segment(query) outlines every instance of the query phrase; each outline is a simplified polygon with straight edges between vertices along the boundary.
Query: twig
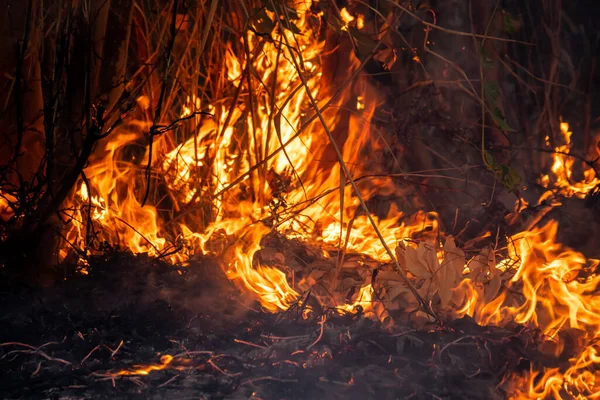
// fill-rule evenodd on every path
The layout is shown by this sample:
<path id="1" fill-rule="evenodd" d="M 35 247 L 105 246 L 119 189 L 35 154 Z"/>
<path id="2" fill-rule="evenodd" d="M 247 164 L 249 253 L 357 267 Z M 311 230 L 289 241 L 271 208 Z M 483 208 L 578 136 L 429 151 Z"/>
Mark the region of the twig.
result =
<path id="1" fill-rule="evenodd" d="M 287 140 L 283 145 L 276 149 L 262 160 L 261 163 L 257 163 L 235 179 L 227 186 L 222 189 L 212 197 L 216 198 L 220 196 L 243 181 L 257 169 L 274 157 L 281 151 L 297 138 L 317 119 L 319 114 L 331 107 L 333 103 L 344 90 L 359 74 L 365 67 L 382 44 L 380 40 L 375 46 L 370 54 L 365 58 L 357 69 L 353 73 L 336 91 L 326 103 L 320 108 L 317 107 L 314 114 L 308 118 L 292 137 Z M 238 87 L 241 87 L 241 83 Z"/>
<path id="2" fill-rule="evenodd" d="M 326 315 L 323 315 L 320 322 L 318 324 L 321 326 L 319 335 L 316 340 L 307 347 L 306 350 L 309 350 L 318 343 L 321 339 L 323 335 L 324 329 L 324 325 L 326 321 Z"/>
<path id="3" fill-rule="evenodd" d="M 42 362 L 40 361 L 37 366 L 36 370 L 29 376 L 32 377 L 33 377 L 38 374 L 41 369 Z"/>
<path id="4" fill-rule="evenodd" d="M 100 348 L 100 345 L 97 345 L 81 360 L 80 364 L 83 364 L 94 352 Z"/>
<path id="5" fill-rule="evenodd" d="M 216 370 L 222 374 L 229 377 L 238 376 L 242 374 L 240 373 L 234 373 L 234 374 L 226 372 L 214 363 L 213 358 L 212 358 L 207 361 L 215 370 Z"/>
<path id="6" fill-rule="evenodd" d="M 157 386 L 159 388 L 161 388 L 171 383 L 175 380 L 181 375 L 177 374 L 165 382 Z"/>
<path id="7" fill-rule="evenodd" d="M 124 342 L 122 341 L 124 340 L 121 340 L 117 348 L 113 351 L 112 352 L 110 358 L 114 358 L 114 357 L 119 350 L 122 346 Z"/>
<path id="8" fill-rule="evenodd" d="M 265 349 L 268 347 L 261 345 L 260 345 L 242 340 L 238 339 L 234 339 L 234 342 L 247 345 L 253 347 L 259 348 L 261 349 Z"/>

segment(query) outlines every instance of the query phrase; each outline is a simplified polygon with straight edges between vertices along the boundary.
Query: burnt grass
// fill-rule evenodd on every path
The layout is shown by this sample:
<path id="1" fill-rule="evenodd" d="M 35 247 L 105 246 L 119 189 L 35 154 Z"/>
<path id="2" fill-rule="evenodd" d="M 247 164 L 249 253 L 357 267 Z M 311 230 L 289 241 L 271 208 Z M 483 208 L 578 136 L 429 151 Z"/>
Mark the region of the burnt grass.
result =
<path id="1" fill-rule="evenodd" d="M 490 399 L 506 397 L 503 380 L 509 373 L 528 371 L 531 358 L 535 358 L 536 333 L 516 325 L 510 328 L 483 327 L 466 318 L 418 328 L 404 321 L 387 330 L 360 312 L 344 315 L 325 310 L 305 320 L 297 307 L 276 315 L 261 311 L 258 305 L 243 297 L 240 290 L 226 280 L 214 260 L 203 257 L 182 270 L 142 255 L 115 252 L 91 260 L 88 275 L 70 275 L 61 283 L 45 289 L 30 289 L 0 275 L 0 377 L 1 399 L 217 399 L 221 398 L 302 399 L 306 398 L 355 399 L 375 398 L 382 399 Z M 160 354 L 176 356 L 168 368 L 151 372 L 145 376 L 111 376 L 114 372 L 140 365 L 160 364 Z"/>

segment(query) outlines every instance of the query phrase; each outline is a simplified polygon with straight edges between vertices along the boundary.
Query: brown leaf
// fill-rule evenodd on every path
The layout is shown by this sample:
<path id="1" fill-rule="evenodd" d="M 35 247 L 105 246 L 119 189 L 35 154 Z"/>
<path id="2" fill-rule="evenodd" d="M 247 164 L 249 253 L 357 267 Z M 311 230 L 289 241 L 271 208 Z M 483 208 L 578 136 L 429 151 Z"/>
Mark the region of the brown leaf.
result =
<path id="1" fill-rule="evenodd" d="M 386 291 L 386 300 L 391 301 L 392 301 L 397 298 L 400 294 L 405 293 L 409 291 L 407 287 L 403 284 L 399 282 L 391 282 Z"/>
<path id="2" fill-rule="evenodd" d="M 395 271 L 380 271 L 377 276 L 377 281 L 403 281 L 402 277 Z"/>
<path id="3" fill-rule="evenodd" d="M 402 240 L 401 240 L 395 250 L 396 257 L 399 264 L 405 273 L 407 270 L 406 263 L 407 265 L 406 258 L 406 247 Z"/>
<path id="4" fill-rule="evenodd" d="M 468 265 L 470 271 L 470 275 L 471 279 L 475 281 L 484 282 L 488 280 L 488 272 L 492 274 L 492 267 L 495 271 L 495 256 L 493 252 L 490 248 L 486 248 L 481 250 L 479 254 L 472 259 L 471 260 Z"/>
<path id="5" fill-rule="evenodd" d="M 453 295 L 453 289 L 455 288 L 462 278 L 462 272 L 464 268 L 465 259 L 464 252 L 460 249 L 457 248 L 452 237 L 448 237 L 444 246 L 444 260 L 436 275 L 436 282 L 440 298 L 441 306 L 444 307 L 448 305 Z"/>
<path id="6" fill-rule="evenodd" d="M 464 251 L 461 249 L 456 247 L 456 245 L 452 236 L 449 236 L 446 240 L 444 247 L 444 263 L 447 263 L 449 268 L 454 272 L 458 282 L 459 281 L 462 280 L 463 272 L 465 268 L 466 260 Z"/>
<path id="7" fill-rule="evenodd" d="M 408 271 L 412 273 L 416 277 L 422 279 L 426 279 L 431 277 L 431 274 L 427 267 L 425 262 L 424 245 L 425 244 L 421 243 L 416 251 L 413 247 L 406 247 L 406 267 Z"/>
<path id="8" fill-rule="evenodd" d="M 397 59 L 396 50 L 389 48 L 385 48 L 376 52 L 373 58 L 383 64 L 383 65 L 386 70 L 390 70 L 396 61 Z"/>
<path id="9" fill-rule="evenodd" d="M 493 275 L 493 276 L 490 280 L 485 290 L 485 302 L 488 303 L 492 301 L 497 295 L 500 289 L 502 283 L 502 279 L 500 275 L 500 274 L 497 273 Z"/>

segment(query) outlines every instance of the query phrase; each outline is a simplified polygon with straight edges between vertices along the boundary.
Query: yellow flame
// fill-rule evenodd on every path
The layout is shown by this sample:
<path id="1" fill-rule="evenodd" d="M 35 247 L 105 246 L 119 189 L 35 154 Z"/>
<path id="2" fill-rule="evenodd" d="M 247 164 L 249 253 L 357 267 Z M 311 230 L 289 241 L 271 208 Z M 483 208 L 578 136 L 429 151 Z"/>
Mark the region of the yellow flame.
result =
<path id="1" fill-rule="evenodd" d="M 350 14 L 348 10 L 345 7 L 340 10 L 340 16 L 343 22 L 342 30 L 347 30 L 348 28 L 348 24 L 356 19 Z"/>
<path id="2" fill-rule="evenodd" d="M 74 205 L 66 217 L 71 224 L 66 240 L 83 250 L 87 246 L 86 224 L 100 226 L 100 240 L 125 246 L 135 252 L 158 256 L 178 239 L 191 252 L 218 256 L 226 275 L 252 293 L 266 310 L 273 312 L 291 307 L 301 296 L 290 283 L 286 266 L 271 267 L 260 261 L 261 242 L 272 232 L 328 248 L 342 248 L 387 264 L 391 259 L 367 217 L 360 212 L 360 201 L 341 172 L 340 163 L 334 156 L 325 128 L 332 132 L 362 197 L 368 199 L 375 195 L 398 197 L 403 192 L 385 174 L 375 157 L 364 157 L 386 149 L 371 131 L 370 123 L 378 100 L 376 89 L 365 80 L 358 80 L 333 99 L 335 91 L 326 83 L 323 62 L 325 45 L 307 22 L 309 6 L 301 1 L 294 26 L 303 34 L 299 35 L 281 26 L 274 27 L 269 40 L 248 31 L 242 39 L 252 58 L 229 42 L 222 65 L 226 81 L 239 93 L 206 106 L 214 116 L 189 118 L 191 134 L 183 139 L 170 131 L 156 140 L 150 171 L 161 184 L 156 197 L 168 198 L 171 211 L 158 210 L 158 202 L 140 205 L 148 182 L 140 172 L 149 160 L 149 147 L 141 154 L 127 156 L 127 150 L 148 132 L 154 121 L 145 114 L 103 142 L 85 170 L 90 186 L 80 181 L 71 200 Z M 564 393 L 580 396 L 598 395 L 595 377 L 599 357 L 594 343 L 600 334 L 600 300 L 594 295 L 600 279 L 590 268 L 584 256 L 556 242 L 557 223 L 553 221 L 541 227 L 512 236 L 507 257 L 496 265 L 487 264 L 483 279 L 462 279 L 453 290 L 457 298 L 463 298 L 457 313 L 471 315 L 480 323 L 501 325 L 514 321 L 541 329 L 549 340 L 558 341 L 563 328 L 579 329 L 585 335 L 586 345 L 567 370 L 551 369 L 513 378 L 525 384 L 524 395 L 534 397 Z M 392 204 L 386 216 L 374 219 L 386 243 L 391 246 L 419 234 L 424 242 L 437 243 L 440 233 L 436 213 L 419 212 L 409 217 Z M 560 124 L 565 144 L 557 147 L 551 174 L 543 177 L 542 184 L 558 188 L 563 194 L 583 197 L 600 182 L 590 167 L 583 170 L 584 181 L 574 181 L 570 154 L 572 133 L 565 121 Z M 339 310 L 353 312 L 358 305 L 372 310 L 374 287 L 365 281 L 352 304 L 338 306 Z M 513 275 L 499 295 L 486 296 L 484 283 L 500 272 Z M 198 95 L 185 95 L 175 116 L 186 117 L 203 107 Z M 116 375 L 143 375 L 168 367 L 174 358 L 165 355 L 158 364 L 120 372 Z M 344 7 L 339 13 L 346 29 L 355 19 L 358 30 L 364 27 L 364 16 L 353 17 Z M 327 127 L 315 121 L 311 96 L 321 106 L 331 101 L 331 107 L 321 113 Z M 445 251 L 434 250 L 432 262 L 437 269 L 449 263 Z M 349 78 L 361 63 L 350 53 L 345 76 L 330 79 Z M 143 114 L 150 109 L 151 93 L 137 98 Z M 12 211 L 0 192 L 0 216 Z M 184 261 L 184 252 L 171 252 L 170 261 Z M 280 20 L 273 12 L 264 11 L 274 24 Z M 463 274 L 474 274 L 472 263 Z M 293 43 L 296 50 L 279 44 Z M 423 271 L 423 279 L 435 271 Z M 462 260 L 455 270 L 463 270 Z M 353 110 L 347 115 L 339 110 Z"/>
<path id="3" fill-rule="evenodd" d="M 560 121 L 560 129 L 564 143 L 563 145 L 555 147 L 555 152 L 553 155 L 553 163 L 551 169 L 553 176 L 553 186 L 559 190 L 559 193 L 567 197 L 575 196 L 581 198 L 585 198 L 590 191 L 600 184 L 600 178 L 597 177 L 594 170 L 588 165 L 583 166 L 583 180 L 573 181 L 573 167 L 577 160 L 571 156 L 571 149 L 572 145 L 571 140 L 572 132 L 567 122 Z M 545 187 L 549 187 L 551 182 L 549 175 L 544 175 L 541 179 L 541 184 Z"/>
<path id="4" fill-rule="evenodd" d="M 114 376 L 130 376 L 139 375 L 144 376 L 149 374 L 154 371 L 164 370 L 171 364 L 174 358 L 170 355 L 163 355 L 160 359 L 160 364 L 140 365 L 134 366 L 134 368 L 130 370 L 123 370 L 113 373 L 109 373 L 109 375 Z"/>

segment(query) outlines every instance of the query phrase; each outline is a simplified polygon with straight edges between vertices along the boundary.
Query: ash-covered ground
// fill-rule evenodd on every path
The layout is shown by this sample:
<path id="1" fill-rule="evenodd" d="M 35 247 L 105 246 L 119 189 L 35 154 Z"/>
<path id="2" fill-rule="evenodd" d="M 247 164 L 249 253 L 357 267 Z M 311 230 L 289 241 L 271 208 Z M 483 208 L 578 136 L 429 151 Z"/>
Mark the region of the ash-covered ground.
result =
<path id="1" fill-rule="evenodd" d="M 506 397 L 504 381 L 510 374 L 528 371 L 529 360 L 538 357 L 535 349 L 536 333 L 516 325 L 511 328 L 481 327 L 468 318 L 423 326 L 396 322 L 391 329 L 364 317 L 359 308 L 354 314 L 341 315 L 331 310 L 319 310 L 306 319 L 300 306 L 278 314 L 262 313 L 258 304 L 244 297 L 239 289 L 227 281 L 215 261 L 206 258 L 194 261 L 184 269 L 179 269 L 141 255 L 114 252 L 91 261 L 88 275 L 74 275 L 47 289 L 30 289 L 4 276 L 0 281 L 0 340 L 1 398 L 10 399 L 175 399 L 221 398 L 288 399 L 321 398 L 333 399 L 398 398 L 427 399 L 497 399 Z M 134 372 L 146 368 L 147 376 Z M 129 371 L 130 375 L 116 375 L 120 371 Z M 317 304 L 305 297 L 305 304 Z"/>

